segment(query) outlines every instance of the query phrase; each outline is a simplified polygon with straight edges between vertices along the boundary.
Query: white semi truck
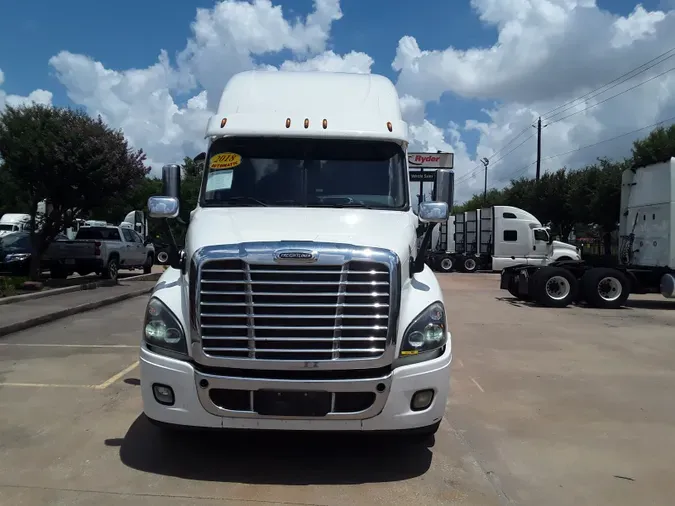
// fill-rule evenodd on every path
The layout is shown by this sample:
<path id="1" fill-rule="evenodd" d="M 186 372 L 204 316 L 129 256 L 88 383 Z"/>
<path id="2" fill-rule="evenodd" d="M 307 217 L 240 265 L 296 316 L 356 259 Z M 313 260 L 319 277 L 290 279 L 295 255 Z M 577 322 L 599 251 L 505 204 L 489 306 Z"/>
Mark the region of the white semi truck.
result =
<path id="1" fill-rule="evenodd" d="M 623 306 L 631 293 L 660 293 L 667 298 L 675 298 L 675 157 L 669 161 L 625 170 L 622 175 L 621 202 L 618 217 L 621 242 L 617 259 L 610 259 L 603 265 L 590 265 L 583 261 L 571 262 L 556 262 L 541 268 L 522 264 L 504 269 L 501 276 L 501 287 L 519 299 L 529 299 L 543 305 L 554 307 L 564 307 L 571 303 L 583 301 L 593 307 L 606 308 L 617 308 Z"/>
<path id="2" fill-rule="evenodd" d="M 408 125 L 402 120 L 396 88 L 383 76 L 316 72 L 248 72 L 234 75 L 224 89 L 217 113 L 208 122 L 204 175 L 197 208 L 191 214 L 183 250 L 171 249 L 169 267 L 158 281 L 147 306 L 140 354 L 143 412 L 155 425 L 241 429 L 402 432 L 415 439 L 435 433 L 444 415 L 449 390 L 452 348 L 441 287 L 424 260 L 433 226 L 418 250 L 415 233 L 420 222 L 439 223 L 448 220 L 449 170 L 438 171 L 436 202 L 422 202 L 416 215 L 412 210 L 407 167 Z M 173 165 L 163 167 L 164 195 L 148 199 L 151 218 L 177 218 L 179 211 L 180 167 Z"/>
<path id="3" fill-rule="evenodd" d="M 543 226 L 537 218 L 527 211 L 513 206 L 495 206 L 456 214 L 450 217 L 447 224 L 442 224 L 438 231 L 435 248 L 429 252 L 427 261 L 436 271 L 449 272 L 456 270 L 467 272 L 474 272 L 481 270 L 500 271 L 508 266 L 520 265 L 543 266 L 555 261 L 581 260 L 579 249 L 573 245 L 552 239 L 550 229 Z"/>

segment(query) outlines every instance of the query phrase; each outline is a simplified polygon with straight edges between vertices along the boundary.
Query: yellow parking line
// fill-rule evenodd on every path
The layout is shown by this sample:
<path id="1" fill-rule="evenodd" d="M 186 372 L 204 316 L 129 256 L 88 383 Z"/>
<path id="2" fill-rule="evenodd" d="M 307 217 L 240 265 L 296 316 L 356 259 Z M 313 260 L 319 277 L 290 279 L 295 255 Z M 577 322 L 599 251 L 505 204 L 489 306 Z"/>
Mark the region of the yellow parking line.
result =
<path id="1" fill-rule="evenodd" d="M 139 361 L 137 361 L 121 371 L 102 383 L 93 387 L 96 389 L 104 389 L 108 387 L 120 379 L 133 370 L 139 365 Z"/>
<path id="2" fill-rule="evenodd" d="M 79 385 L 63 384 L 41 383 L 18 383 L 12 382 L 0 383 L 0 387 L 23 387 L 46 388 L 73 388 L 101 390 L 107 388 L 133 370 L 139 365 L 138 360 L 132 364 L 100 384 L 96 385 Z"/>

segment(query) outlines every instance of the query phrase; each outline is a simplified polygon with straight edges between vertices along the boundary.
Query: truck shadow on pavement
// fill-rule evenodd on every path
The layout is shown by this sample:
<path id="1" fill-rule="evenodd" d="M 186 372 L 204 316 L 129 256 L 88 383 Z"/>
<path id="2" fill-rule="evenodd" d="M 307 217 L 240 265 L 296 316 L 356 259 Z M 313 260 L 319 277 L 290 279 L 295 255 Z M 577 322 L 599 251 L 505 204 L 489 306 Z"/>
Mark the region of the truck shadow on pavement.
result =
<path id="1" fill-rule="evenodd" d="M 405 480 L 422 475 L 430 468 L 433 453 L 426 445 L 410 443 L 401 438 L 393 437 L 303 432 L 299 433 L 247 432 L 180 432 L 177 437 L 164 435 L 148 421 L 144 415 L 140 415 L 131 426 L 124 438 L 107 439 L 106 446 L 119 446 L 121 463 L 140 471 L 194 480 L 259 484 L 315 485 L 330 484 L 356 484 Z"/>

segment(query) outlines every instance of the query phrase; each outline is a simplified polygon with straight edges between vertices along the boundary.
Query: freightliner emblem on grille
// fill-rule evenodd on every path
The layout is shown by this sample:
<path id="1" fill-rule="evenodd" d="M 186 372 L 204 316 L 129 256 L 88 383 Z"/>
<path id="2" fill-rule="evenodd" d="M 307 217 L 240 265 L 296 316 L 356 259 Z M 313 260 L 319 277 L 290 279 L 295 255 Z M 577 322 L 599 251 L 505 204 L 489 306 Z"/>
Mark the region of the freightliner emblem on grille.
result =
<path id="1" fill-rule="evenodd" d="M 316 251 L 295 249 L 286 249 L 282 250 L 276 250 L 274 253 L 274 260 L 278 262 L 299 262 L 308 263 L 315 262 L 318 258 L 318 254 Z"/>

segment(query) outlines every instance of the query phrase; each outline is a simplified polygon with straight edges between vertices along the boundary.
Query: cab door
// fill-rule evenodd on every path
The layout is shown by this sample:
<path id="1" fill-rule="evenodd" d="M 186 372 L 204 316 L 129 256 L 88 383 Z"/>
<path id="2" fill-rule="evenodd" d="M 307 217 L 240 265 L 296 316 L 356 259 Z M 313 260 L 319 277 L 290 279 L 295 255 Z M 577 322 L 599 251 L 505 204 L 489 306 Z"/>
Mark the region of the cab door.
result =
<path id="1" fill-rule="evenodd" d="M 550 236 L 548 231 L 544 228 L 536 228 L 532 230 L 532 248 L 527 257 L 527 263 L 530 265 L 543 266 L 548 263 L 549 253 L 549 246 Z"/>

